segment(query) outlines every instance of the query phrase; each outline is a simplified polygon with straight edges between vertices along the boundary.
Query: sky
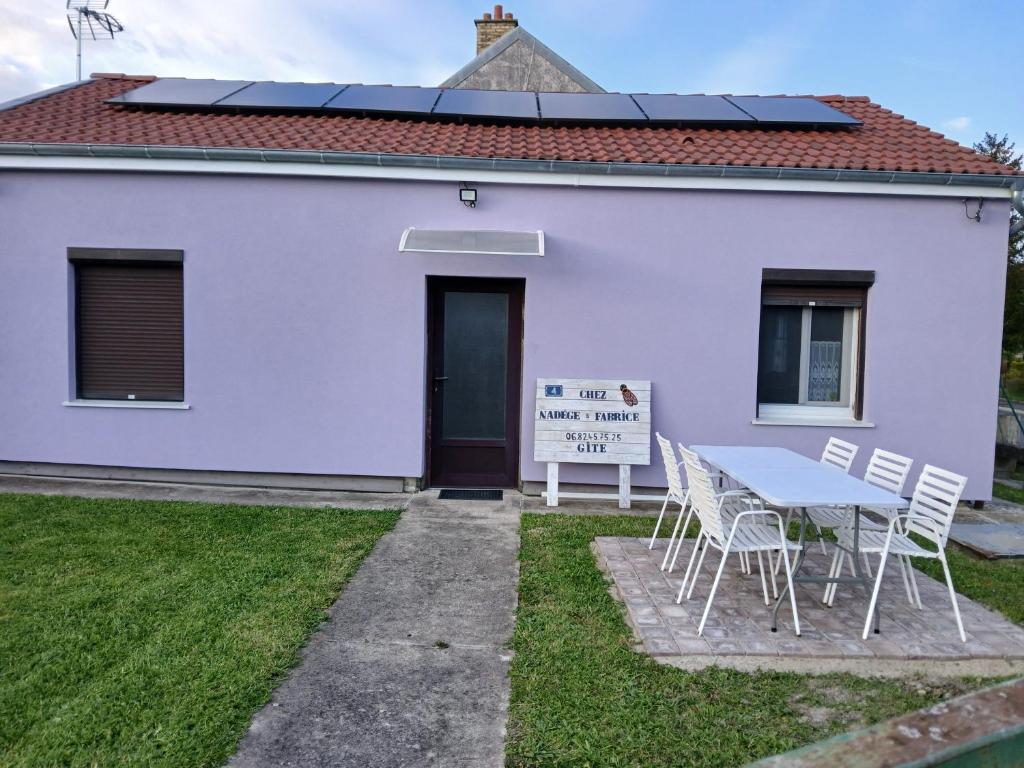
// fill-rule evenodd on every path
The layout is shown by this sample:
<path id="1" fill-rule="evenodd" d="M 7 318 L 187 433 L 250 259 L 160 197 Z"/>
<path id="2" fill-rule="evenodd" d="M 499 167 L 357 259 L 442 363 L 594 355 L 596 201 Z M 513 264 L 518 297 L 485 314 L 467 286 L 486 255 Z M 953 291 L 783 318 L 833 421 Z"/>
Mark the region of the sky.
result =
<path id="1" fill-rule="evenodd" d="M 989 132 L 1008 135 L 1024 151 L 1024 84 L 1019 77 L 1024 10 L 1023 0 L 685 0 L 506 0 L 504 9 L 515 14 L 522 26 L 607 90 L 629 92 L 862 95 L 967 145 Z M 109 9 L 127 28 L 116 39 L 85 43 L 83 71 L 261 80 L 436 85 L 469 61 L 475 53 L 474 20 L 494 6 L 485 0 L 111 0 Z M 75 79 L 74 42 L 66 19 L 65 0 L 0 0 L 0 102 Z"/>

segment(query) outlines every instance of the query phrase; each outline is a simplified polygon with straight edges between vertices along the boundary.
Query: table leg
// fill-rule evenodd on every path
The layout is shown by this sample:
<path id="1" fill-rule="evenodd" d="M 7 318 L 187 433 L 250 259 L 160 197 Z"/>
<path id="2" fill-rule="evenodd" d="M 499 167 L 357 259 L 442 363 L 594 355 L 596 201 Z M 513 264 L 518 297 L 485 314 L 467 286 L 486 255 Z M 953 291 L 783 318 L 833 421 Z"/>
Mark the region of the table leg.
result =
<path id="1" fill-rule="evenodd" d="M 798 555 L 791 569 L 791 574 L 794 581 L 802 566 L 804 560 L 806 548 L 806 525 L 808 521 L 807 512 L 806 508 L 801 508 L 799 547 Z M 789 584 L 787 582 L 783 587 L 773 609 L 771 631 L 777 633 L 778 617 L 778 613 L 780 608 L 786 599 Z M 782 556 L 780 552 L 780 561 Z"/>

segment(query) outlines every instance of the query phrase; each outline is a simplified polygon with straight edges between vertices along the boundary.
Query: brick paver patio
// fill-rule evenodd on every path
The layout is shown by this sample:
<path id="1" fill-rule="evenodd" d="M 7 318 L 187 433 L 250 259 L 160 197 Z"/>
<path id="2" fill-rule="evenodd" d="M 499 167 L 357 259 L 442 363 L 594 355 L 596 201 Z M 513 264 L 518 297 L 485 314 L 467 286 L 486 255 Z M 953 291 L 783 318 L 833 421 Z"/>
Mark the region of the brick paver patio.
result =
<path id="1" fill-rule="evenodd" d="M 796 589 L 802 636 L 794 636 L 789 602 L 780 609 L 778 633 L 770 632 L 771 608 L 764 605 L 756 562 L 752 556 L 753 574 L 743 576 L 734 557 L 725 570 L 702 638 L 695 634 L 720 557 L 715 549 L 709 552 L 691 600 L 676 604 L 675 600 L 694 540 L 684 542 L 675 572 L 668 574 L 659 570 L 668 539 L 658 539 L 653 550 L 647 549 L 647 539 L 600 537 L 594 542 L 599 564 L 609 574 L 645 650 L 654 656 L 768 656 L 828 658 L 927 659 L 950 661 L 968 659 L 1024 659 L 1024 629 L 966 597 L 959 596 L 959 604 L 968 638 L 967 644 L 959 641 L 946 586 L 917 571 L 917 581 L 924 610 L 909 605 L 895 560 L 889 563 L 879 600 L 881 615 L 881 634 L 860 640 L 869 598 L 859 586 L 841 586 L 832 609 L 821 604 L 823 585 L 798 585 Z M 816 543 L 809 548 L 803 573 L 826 574 L 832 554 L 825 558 Z M 780 573 L 779 588 L 785 583 Z"/>

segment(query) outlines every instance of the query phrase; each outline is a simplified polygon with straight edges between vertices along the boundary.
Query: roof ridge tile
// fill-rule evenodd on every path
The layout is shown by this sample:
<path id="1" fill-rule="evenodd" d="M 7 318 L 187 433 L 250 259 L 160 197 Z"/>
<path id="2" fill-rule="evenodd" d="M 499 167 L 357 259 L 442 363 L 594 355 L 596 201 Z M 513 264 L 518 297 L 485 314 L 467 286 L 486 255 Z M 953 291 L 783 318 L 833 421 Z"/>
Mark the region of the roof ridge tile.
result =
<path id="1" fill-rule="evenodd" d="M 90 74 L 90 79 L 115 80 L 123 80 L 147 82 L 151 82 L 160 79 L 154 75 L 130 75 L 123 73 L 97 72 Z"/>

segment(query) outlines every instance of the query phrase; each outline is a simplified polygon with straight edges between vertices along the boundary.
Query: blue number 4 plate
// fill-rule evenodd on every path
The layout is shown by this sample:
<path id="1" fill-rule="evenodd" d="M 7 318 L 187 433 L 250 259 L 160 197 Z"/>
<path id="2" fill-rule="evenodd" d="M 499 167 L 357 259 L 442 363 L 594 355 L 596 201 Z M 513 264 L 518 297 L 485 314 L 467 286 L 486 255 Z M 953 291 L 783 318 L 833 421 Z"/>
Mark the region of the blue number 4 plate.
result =
<path id="1" fill-rule="evenodd" d="M 545 397 L 563 397 L 563 385 L 545 385 Z"/>

